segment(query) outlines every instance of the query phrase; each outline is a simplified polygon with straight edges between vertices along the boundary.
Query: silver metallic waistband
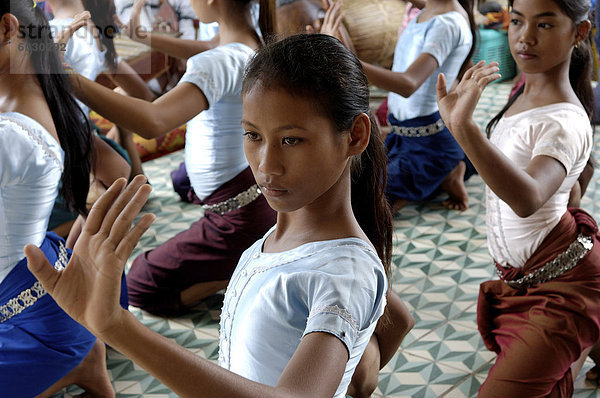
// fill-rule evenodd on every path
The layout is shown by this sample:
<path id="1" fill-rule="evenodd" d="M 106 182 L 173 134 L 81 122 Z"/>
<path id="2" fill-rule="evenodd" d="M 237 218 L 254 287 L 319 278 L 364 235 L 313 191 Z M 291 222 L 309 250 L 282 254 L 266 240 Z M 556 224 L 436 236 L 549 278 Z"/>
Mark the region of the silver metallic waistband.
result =
<path id="1" fill-rule="evenodd" d="M 576 238 L 563 253 L 561 253 L 541 267 L 519 279 L 510 281 L 504 280 L 501 272 L 497 267 L 496 270 L 498 275 L 505 283 L 514 288 L 521 289 L 534 285 L 546 282 L 553 279 L 574 268 L 578 263 L 593 247 L 593 238 L 580 233 Z"/>
<path id="2" fill-rule="evenodd" d="M 262 193 L 258 185 L 256 183 L 248 189 L 238 194 L 234 197 L 228 199 L 219 203 L 213 204 L 207 204 L 201 206 L 206 211 L 214 212 L 222 215 L 229 212 L 236 210 L 252 202 L 259 197 Z"/>
<path id="3" fill-rule="evenodd" d="M 401 136 L 410 137 L 422 137 L 434 135 L 438 133 L 445 128 L 445 124 L 441 118 L 435 122 L 431 124 L 425 126 L 413 127 L 408 127 L 393 125 L 391 125 L 391 131 Z"/>
<path id="4" fill-rule="evenodd" d="M 46 290 L 42 286 L 40 282 L 36 281 L 31 287 L 22 291 L 15 297 L 11 299 L 5 304 L 0 307 L 0 323 L 2 323 L 24 311 L 27 308 L 33 305 L 40 298 L 47 294 Z M 58 257 L 54 265 L 55 270 L 62 270 L 67 266 L 68 260 L 68 253 L 62 241 L 60 241 Z"/>

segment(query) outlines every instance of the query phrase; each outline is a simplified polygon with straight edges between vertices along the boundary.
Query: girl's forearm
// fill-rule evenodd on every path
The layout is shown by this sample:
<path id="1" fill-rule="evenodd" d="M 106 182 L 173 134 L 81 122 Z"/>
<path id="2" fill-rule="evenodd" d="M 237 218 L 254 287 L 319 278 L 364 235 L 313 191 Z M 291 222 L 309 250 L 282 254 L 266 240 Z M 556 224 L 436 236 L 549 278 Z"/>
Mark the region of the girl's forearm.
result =
<path id="1" fill-rule="evenodd" d="M 168 128 L 163 128 L 159 122 L 158 117 L 160 110 L 156 109 L 154 104 L 143 100 L 119 94 L 105 87 L 77 74 L 71 74 L 72 88 L 74 95 L 99 114 L 114 123 L 136 132 L 148 139 L 159 136 L 168 130 Z"/>
<path id="2" fill-rule="evenodd" d="M 116 69 L 113 73 L 108 75 L 111 80 L 118 86 L 120 87 L 130 96 L 148 101 L 152 101 L 156 97 L 148 87 L 144 81 L 132 67 L 124 61 L 120 61 L 117 65 Z"/>
<path id="3" fill-rule="evenodd" d="M 409 97 L 418 89 L 417 85 L 403 73 L 396 72 L 361 61 L 361 63 L 370 83 L 382 89 L 396 93 L 404 97 Z"/>
<path id="4" fill-rule="evenodd" d="M 380 355 L 380 368 L 383 368 L 391 359 L 395 354 L 404 338 L 414 326 L 415 322 L 412 316 L 400 298 L 390 289 L 386 297 L 387 301 L 385 312 L 381 320 L 378 324 L 375 331 L 378 342 Z"/>
<path id="5" fill-rule="evenodd" d="M 548 192 L 553 191 L 552 189 L 548 190 L 548 185 L 556 184 L 552 182 L 548 184 L 537 180 L 525 170 L 518 167 L 485 137 L 473 120 L 458 126 L 448 126 L 459 144 L 486 184 L 499 198 L 509 205 L 516 214 L 522 217 L 527 217 L 539 209 L 549 198 Z"/>
<path id="6" fill-rule="evenodd" d="M 134 40 L 147 45 L 153 49 L 181 59 L 187 59 L 197 54 L 214 48 L 216 44 L 214 41 L 204 41 L 181 39 L 161 34 L 145 32 L 134 36 L 133 37 Z"/>

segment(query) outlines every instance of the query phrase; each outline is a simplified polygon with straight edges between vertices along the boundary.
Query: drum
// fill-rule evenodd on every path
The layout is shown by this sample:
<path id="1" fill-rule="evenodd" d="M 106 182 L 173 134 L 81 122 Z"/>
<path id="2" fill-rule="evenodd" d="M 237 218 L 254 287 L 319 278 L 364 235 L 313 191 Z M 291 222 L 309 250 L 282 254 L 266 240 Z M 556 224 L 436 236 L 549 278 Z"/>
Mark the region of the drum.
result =
<path id="1" fill-rule="evenodd" d="M 368 63 L 373 63 L 388 66 L 392 64 L 394 52 L 398 37 L 398 31 L 402 23 L 407 3 L 401 0 L 344 0 L 343 6 L 344 24 L 354 45 L 358 58 Z"/>
<path id="2" fill-rule="evenodd" d="M 360 59 L 366 62 L 380 64 L 387 67 L 391 66 L 399 29 L 402 23 L 407 2 L 400 0 L 344 0 L 343 8 L 344 18 L 343 25 L 340 30 L 340 34 L 344 37 L 349 37 L 354 48 L 349 48 L 355 52 Z M 278 33 L 284 36 L 288 36 L 297 33 L 304 32 L 306 25 L 314 24 L 315 20 L 323 18 L 325 1 L 317 0 L 279 0 L 277 12 L 278 24 Z"/>

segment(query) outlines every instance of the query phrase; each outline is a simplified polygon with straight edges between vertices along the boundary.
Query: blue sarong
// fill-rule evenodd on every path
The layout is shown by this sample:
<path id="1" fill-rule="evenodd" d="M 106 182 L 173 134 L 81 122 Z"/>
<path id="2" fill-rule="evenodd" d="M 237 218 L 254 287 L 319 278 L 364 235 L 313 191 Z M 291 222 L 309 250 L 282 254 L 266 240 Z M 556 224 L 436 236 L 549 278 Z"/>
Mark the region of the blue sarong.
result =
<path id="1" fill-rule="evenodd" d="M 460 147 L 445 125 L 440 131 L 434 134 L 418 137 L 410 137 L 397 134 L 392 131 L 387 136 L 385 142 L 388 152 L 387 173 L 388 177 L 386 194 L 390 203 L 400 198 L 410 202 L 421 201 L 428 198 L 434 194 L 448 174 L 456 167 L 461 160 L 467 162 L 467 172 L 465 179 L 471 175 L 474 170 Z M 438 111 L 431 115 L 399 122 L 391 113 L 388 118 L 391 126 L 412 127 L 421 127 L 433 125 L 442 118 Z"/>
<path id="2" fill-rule="evenodd" d="M 74 369 L 88 354 L 97 338 L 66 314 L 56 303 L 48 293 L 20 313 L 0 324 L 0 396 L 15 398 L 30 398 L 44 391 Z M 17 264 L 0 284 L 0 306 L 5 304 L 20 293 L 34 285 L 36 279 L 28 269 L 26 257 Z M 56 262 L 59 251 L 59 243 L 62 239 L 55 234 L 50 232 L 40 247 L 52 265 Z M 72 252 L 68 249 L 69 257 Z"/>

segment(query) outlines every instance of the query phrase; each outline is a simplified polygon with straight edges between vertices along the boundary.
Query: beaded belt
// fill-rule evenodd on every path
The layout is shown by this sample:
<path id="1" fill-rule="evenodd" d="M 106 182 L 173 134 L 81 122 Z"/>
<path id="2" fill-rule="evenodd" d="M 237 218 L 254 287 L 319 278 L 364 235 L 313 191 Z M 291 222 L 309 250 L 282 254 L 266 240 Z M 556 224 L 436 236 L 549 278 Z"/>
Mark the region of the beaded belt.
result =
<path id="1" fill-rule="evenodd" d="M 559 254 L 555 258 L 536 270 L 518 279 L 510 281 L 505 280 L 501 271 L 496 267 L 497 275 L 508 285 L 514 288 L 521 289 L 529 287 L 533 285 L 543 283 L 553 279 L 574 268 L 578 263 L 593 247 L 593 242 L 592 238 L 583 234 L 579 234 L 575 240 L 569 246 L 564 252 Z"/>
<path id="2" fill-rule="evenodd" d="M 31 288 L 25 289 L 15 297 L 11 299 L 5 304 L 0 307 L 0 323 L 2 323 L 24 311 L 27 308 L 31 306 L 42 297 L 48 293 L 42 286 L 40 282 L 36 281 Z M 57 270 L 63 270 L 66 266 L 68 262 L 68 254 L 63 242 L 59 242 L 59 251 L 58 258 L 53 266 Z"/>
<path id="3" fill-rule="evenodd" d="M 214 212 L 222 215 L 228 212 L 236 210 L 252 202 L 259 197 L 262 193 L 260 189 L 256 183 L 248 189 L 238 194 L 234 197 L 228 199 L 219 203 L 213 204 L 206 204 L 201 207 L 206 211 Z"/>
<path id="4" fill-rule="evenodd" d="M 408 127 L 393 125 L 391 127 L 391 131 L 401 136 L 410 137 L 422 137 L 434 135 L 438 133 L 444 129 L 445 125 L 443 119 L 438 119 L 437 121 L 431 124 L 425 126 L 413 127 Z"/>

